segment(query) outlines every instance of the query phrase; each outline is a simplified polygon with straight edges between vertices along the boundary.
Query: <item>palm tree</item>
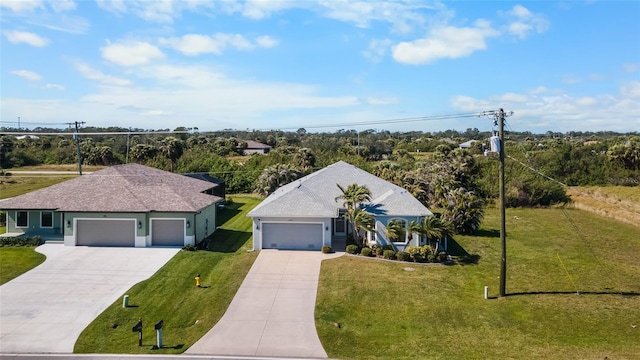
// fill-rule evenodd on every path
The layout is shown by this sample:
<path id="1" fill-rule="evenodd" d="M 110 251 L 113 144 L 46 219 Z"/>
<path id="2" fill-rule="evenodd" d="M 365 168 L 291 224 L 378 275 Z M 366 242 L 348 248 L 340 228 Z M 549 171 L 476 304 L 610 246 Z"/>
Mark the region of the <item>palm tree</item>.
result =
<path id="1" fill-rule="evenodd" d="M 449 222 L 452 228 L 458 233 L 467 234 L 479 229 L 481 223 L 484 216 L 484 200 L 480 198 L 473 193 L 463 188 L 459 188 L 448 193 L 447 198 L 447 204 L 442 217 Z"/>
<path id="2" fill-rule="evenodd" d="M 362 228 L 368 231 L 373 231 L 375 224 L 373 216 L 362 209 L 356 208 L 351 212 L 347 212 L 347 218 L 349 222 L 353 225 L 354 229 L 354 239 L 357 243 L 360 237 L 360 229 Z M 360 243 L 363 247 L 365 242 L 365 237 L 363 236 Z"/>
<path id="3" fill-rule="evenodd" d="M 359 235 L 358 233 L 359 229 L 355 220 L 359 217 L 366 217 L 366 213 L 371 219 L 364 222 L 369 222 L 373 224 L 374 221 L 372 216 L 360 208 L 360 204 L 371 200 L 371 191 L 364 185 L 359 185 L 355 183 L 344 188 L 340 184 L 336 184 L 342 193 L 342 194 L 336 197 L 334 201 L 343 200 L 343 205 L 347 210 L 345 216 L 347 220 L 352 224 L 353 228 L 354 240 L 358 240 Z M 374 227 L 370 225 L 368 230 Z"/>
<path id="4" fill-rule="evenodd" d="M 299 178 L 302 176 L 302 172 L 298 169 L 288 164 L 275 164 L 277 165 L 270 166 L 264 169 L 262 173 L 259 177 L 256 184 L 255 191 L 265 196 L 270 194 L 278 188 Z"/>
<path id="5" fill-rule="evenodd" d="M 346 189 L 339 184 L 337 184 L 338 188 L 341 190 L 342 194 L 336 197 L 334 201 L 343 200 L 343 205 L 348 211 L 354 209 L 359 206 L 360 203 L 371 201 L 371 193 L 369 189 L 364 185 L 359 185 L 355 183 L 354 184 L 348 185 Z"/>
<path id="6" fill-rule="evenodd" d="M 405 232 L 405 228 L 403 224 L 403 220 L 392 220 L 387 224 L 386 228 L 387 238 L 393 242 L 394 242 L 398 240 L 405 240 L 400 238 L 402 237 L 402 236 Z"/>
<path id="7" fill-rule="evenodd" d="M 181 157 L 184 149 L 183 141 L 177 138 L 172 136 L 168 136 L 160 141 L 159 150 L 170 162 L 170 171 L 173 172 L 175 162 Z"/>

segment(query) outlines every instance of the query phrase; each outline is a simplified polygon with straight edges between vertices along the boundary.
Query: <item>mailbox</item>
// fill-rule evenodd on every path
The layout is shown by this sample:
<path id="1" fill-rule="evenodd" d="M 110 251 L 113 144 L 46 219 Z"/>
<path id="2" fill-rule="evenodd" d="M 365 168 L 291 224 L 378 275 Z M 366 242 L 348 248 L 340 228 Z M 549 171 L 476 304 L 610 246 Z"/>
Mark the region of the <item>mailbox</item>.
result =
<path id="1" fill-rule="evenodd" d="M 140 319 L 132 329 L 133 332 L 142 332 L 142 322 Z"/>
<path id="2" fill-rule="evenodd" d="M 165 321 L 162 320 L 158 321 L 155 325 L 155 330 L 161 330 L 163 326 L 164 322 Z"/>

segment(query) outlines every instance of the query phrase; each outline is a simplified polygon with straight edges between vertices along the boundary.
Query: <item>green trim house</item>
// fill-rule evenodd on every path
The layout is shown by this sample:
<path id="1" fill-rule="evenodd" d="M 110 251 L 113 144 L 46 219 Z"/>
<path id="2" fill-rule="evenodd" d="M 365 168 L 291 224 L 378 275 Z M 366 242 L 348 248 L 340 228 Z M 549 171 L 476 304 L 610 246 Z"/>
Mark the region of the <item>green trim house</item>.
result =
<path id="1" fill-rule="evenodd" d="M 216 205 L 225 199 L 211 194 L 217 184 L 180 175 L 137 164 L 118 165 L 22 195 L 0 201 L 0 209 L 6 211 L 6 233 L 0 236 L 39 236 L 48 240 L 64 240 L 65 245 L 146 247 L 151 246 L 183 246 L 198 243 L 216 230 Z"/>

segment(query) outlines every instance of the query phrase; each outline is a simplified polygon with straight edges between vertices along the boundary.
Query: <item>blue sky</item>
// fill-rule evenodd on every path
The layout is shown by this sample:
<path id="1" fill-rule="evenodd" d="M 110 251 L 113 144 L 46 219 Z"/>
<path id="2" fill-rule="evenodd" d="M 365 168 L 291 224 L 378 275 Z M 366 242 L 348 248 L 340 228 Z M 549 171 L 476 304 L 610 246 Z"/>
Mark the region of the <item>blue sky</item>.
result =
<path id="1" fill-rule="evenodd" d="M 640 131 L 640 1 L 448 1 L 399 1 L 303 0 L 299 1 L 113 0 L 0 0 L 1 126 L 15 126 L 19 116 L 23 127 L 63 127 L 67 122 L 84 121 L 87 126 L 156 129 L 184 126 L 205 130 L 236 129 L 294 129 L 307 126 L 310 131 L 332 131 L 339 128 L 356 129 L 439 131 L 449 129 L 491 129 L 492 121 L 483 117 L 400 123 L 351 125 L 375 121 L 449 114 L 472 113 L 501 108 L 515 113 L 507 122 L 513 131 Z"/>

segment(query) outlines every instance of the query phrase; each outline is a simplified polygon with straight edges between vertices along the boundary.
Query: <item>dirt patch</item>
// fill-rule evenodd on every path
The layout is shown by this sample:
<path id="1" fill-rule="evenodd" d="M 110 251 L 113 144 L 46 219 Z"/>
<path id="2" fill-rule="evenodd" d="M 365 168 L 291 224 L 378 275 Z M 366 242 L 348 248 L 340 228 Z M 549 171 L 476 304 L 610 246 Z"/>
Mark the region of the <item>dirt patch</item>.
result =
<path id="1" fill-rule="evenodd" d="M 604 187 L 569 187 L 566 192 L 571 196 L 573 201 L 572 206 L 576 208 L 588 211 L 596 214 L 640 227 L 640 202 L 635 201 L 636 196 L 623 195 L 615 189 L 611 189 Z M 639 195 L 640 193 L 640 188 L 636 188 Z M 627 188 L 625 192 L 631 191 Z M 636 189 L 633 189 L 634 194 Z"/>

